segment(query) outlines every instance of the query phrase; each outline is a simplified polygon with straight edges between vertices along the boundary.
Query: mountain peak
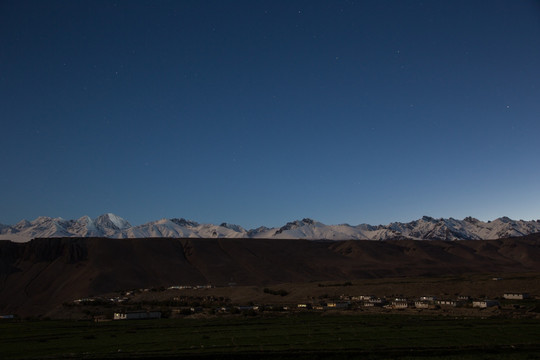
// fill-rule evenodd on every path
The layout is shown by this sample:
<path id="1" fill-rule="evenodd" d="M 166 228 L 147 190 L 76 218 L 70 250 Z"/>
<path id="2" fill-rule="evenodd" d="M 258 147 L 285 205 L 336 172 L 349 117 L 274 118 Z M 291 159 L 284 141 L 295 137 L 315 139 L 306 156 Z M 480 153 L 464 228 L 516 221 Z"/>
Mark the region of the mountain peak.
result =
<path id="1" fill-rule="evenodd" d="M 225 227 L 225 228 L 239 232 L 245 232 L 245 229 L 240 226 L 235 224 L 231 224 L 224 222 L 220 224 L 221 227 Z"/>
<path id="2" fill-rule="evenodd" d="M 86 223 L 86 224 L 91 222 L 93 221 L 88 215 L 84 215 L 78 219 L 77 218 L 77 222 L 82 223 Z"/>
<path id="3" fill-rule="evenodd" d="M 131 227 L 130 223 L 124 219 L 114 214 L 110 213 L 106 213 L 97 217 L 94 221 L 97 227 L 108 229 L 121 230 L 126 229 Z"/>
<path id="4" fill-rule="evenodd" d="M 15 228 L 20 229 L 27 227 L 31 225 L 31 222 L 25 219 L 23 219 L 14 226 Z"/>
<path id="5" fill-rule="evenodd" d="M 313 219 L 305 218 L 301 220 L 296 220 L 292 222 L 287 223 L 276 231 L 275 234 L 280 234 L 285 231 L 292 230 L 296 229 L 300 227 L 313 225 L 316 223 Z"/>
<path id="6" fill-rule="evenodd" d="M 479 220 L 473 217 L 469 216 L 465 218 L 462 220 L 469 223 L 473 223 L 474 224 L 479 222 Z"/>
<path id="7" fill-rule="evenodd" d="M 197 222 L 189 220 L 187 220 L 183 218 L 172 218 L 174 219 L 170 219 L 170 221 L 180 226 L 185 227 L 197 227 L 199 224 Z"/>

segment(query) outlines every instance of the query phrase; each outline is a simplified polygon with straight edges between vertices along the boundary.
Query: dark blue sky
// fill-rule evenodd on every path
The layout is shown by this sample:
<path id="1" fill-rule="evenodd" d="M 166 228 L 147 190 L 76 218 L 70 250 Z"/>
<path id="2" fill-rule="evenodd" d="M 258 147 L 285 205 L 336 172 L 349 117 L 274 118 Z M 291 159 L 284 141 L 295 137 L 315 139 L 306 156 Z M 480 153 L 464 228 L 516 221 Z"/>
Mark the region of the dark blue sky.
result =
<path id="1" fill-rule="evenodd" d="M 165 217 L 185 217 L 201 222 L 231 222 L 247 227 L 280 225 L 296 218 L 310 217 L 326 223 L 383 223 L 412 220 L 423 215 L 461 218 L 470 215 L 486 221 L 503 215 L 531 220 L 540 217 L 540 1 L 223 1 L 4 1 L 0 1 L 0 116 L 2 133 L 0 191 L 0 223 L 10 224 L 42 215 L 69 218 L 113 212 L 137 224 Z"/>

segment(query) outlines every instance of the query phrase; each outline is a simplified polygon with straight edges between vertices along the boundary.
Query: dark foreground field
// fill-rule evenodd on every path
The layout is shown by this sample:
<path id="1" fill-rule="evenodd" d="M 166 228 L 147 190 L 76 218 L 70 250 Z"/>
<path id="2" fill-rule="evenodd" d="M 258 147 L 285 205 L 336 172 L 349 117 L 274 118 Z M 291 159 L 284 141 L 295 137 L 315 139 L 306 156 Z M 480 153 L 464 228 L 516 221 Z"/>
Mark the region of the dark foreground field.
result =
<path id="1" fill-rule="evenodd" d="M 531 319 L 474 318 L 470 319 L 463 318 L 398 315 L 332 315 L 301 314 L 287 317 L 241 317 L 233 318 L 119 321 L 100 323 L 59 321 L 17 322 L 0 323 L 0 359 L 83 358 L 171 358 L 194 359 L 248 359 L 252 358 L 273 359 L 376 359 L 389 358 L 412 359 L 536 359 L 540 358 L 540 321 Z"/>

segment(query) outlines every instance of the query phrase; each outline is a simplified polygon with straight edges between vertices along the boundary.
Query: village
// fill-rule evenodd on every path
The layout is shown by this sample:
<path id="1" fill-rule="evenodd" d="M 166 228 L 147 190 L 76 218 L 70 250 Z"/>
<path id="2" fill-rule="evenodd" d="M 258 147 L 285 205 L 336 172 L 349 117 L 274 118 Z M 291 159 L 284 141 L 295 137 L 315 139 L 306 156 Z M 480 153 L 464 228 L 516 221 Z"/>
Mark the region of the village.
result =
<path id="1" fill-rule="evenodd" d="M 167 287 L 128 290 L 121 292 L 115 296 L 106 297 L 102 296 L 77 299 L 69 303 L 65 303 L 63 307 L 82 311 L 85 317 L 90 317 L 96 321 L 165 318 L 201 318 L 217 316 L 261 316 L 284 315 L 305 312 L 330 314 L 335 313 L 400 313 L 465 316 L 540 317 L 540 300 L 526 292 L 505 292 L 492 298 L 482 298 L 461 294 L 442 298 L 428 294 L 417 296 L 395 295 L 389 296 L 346 294 L 322 294 L 315 296 L 308 296 L 301 301 L 284 289 L 263 288 L 259 297 L 246 301 L 233 300 L 229 297 L 219 295 L 227 290 L 231 291 L 234 285 L 219 287 L 211 285 L 172 285 Z"/>

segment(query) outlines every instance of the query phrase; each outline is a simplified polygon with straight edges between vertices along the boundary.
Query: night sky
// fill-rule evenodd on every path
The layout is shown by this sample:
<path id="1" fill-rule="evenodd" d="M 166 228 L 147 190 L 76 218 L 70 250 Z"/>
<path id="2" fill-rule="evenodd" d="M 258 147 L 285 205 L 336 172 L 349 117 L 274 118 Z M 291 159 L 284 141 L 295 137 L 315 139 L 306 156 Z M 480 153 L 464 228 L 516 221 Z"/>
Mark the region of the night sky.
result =
<path id="1" fill-rule="evenodd" d="M 0 117 L 1 121 L 0 180 L 0 223 L 11 224 L 42 215 L 70 219 L 112 212 L 136 224 L 163 218 L 182 217 L 205 223 L 231 222 L 248 228 L 279 225 L 308 216 L 327 224 L 380 224 L 417 219 L 423 215 L 462 218 L 469 215 L 486 221 L 502 216 L 527 220 L 540 218 L 540 1 L 489 1 L 314 1 L 224 1 L 52 1 L 0 0 Z"/>

